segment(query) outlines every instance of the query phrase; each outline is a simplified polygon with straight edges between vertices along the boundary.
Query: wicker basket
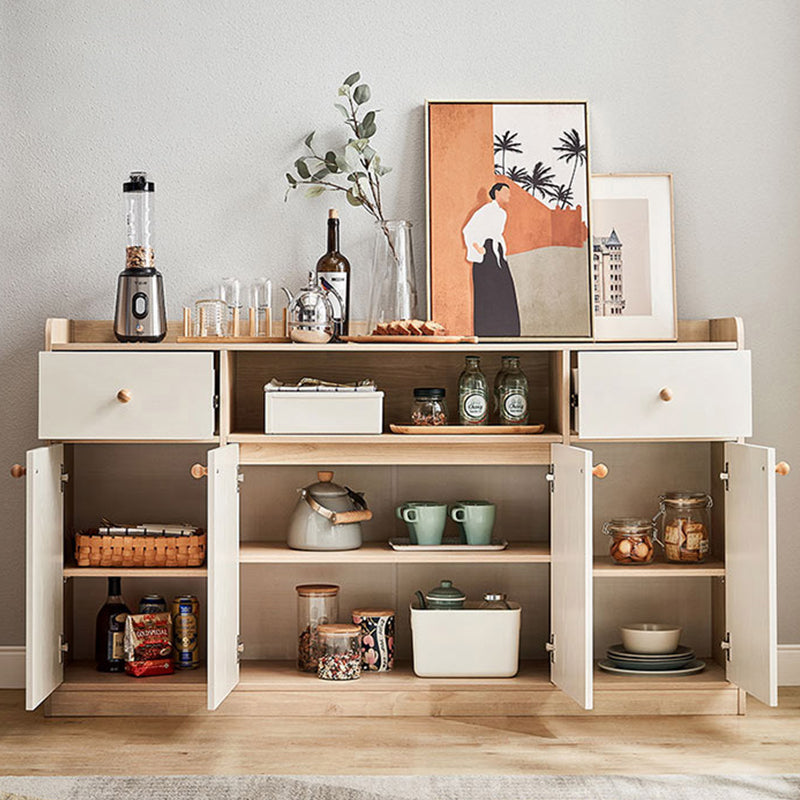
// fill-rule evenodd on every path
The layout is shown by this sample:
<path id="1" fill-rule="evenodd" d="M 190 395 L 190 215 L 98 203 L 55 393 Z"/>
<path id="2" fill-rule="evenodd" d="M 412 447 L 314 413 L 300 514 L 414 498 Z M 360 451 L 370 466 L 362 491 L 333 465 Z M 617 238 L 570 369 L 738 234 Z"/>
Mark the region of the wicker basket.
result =
<path id="1" fill-rule="evenodd" d="M 151 526 L 136 527 L 107 527 L 89 530 L 75 534 L 75 557 L 78 567 L 114 567 L 135 568 L 158 567 L 177 568 L 202 566 L 205 560 L 206 548 L 206 533 L 199 529 L 177 526 Z"/>

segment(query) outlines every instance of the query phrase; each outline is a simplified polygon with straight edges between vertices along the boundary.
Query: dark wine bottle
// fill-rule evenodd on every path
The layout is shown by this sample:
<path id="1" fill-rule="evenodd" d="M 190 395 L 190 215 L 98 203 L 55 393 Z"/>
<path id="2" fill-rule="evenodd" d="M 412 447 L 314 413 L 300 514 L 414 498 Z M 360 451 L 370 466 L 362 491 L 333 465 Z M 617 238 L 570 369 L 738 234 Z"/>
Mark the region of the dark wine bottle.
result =
<path id="1" fill-rule="evenodd" d="M 95 658 L 98 672 L 123 672 L 125 663 L 124 646 L 124 632 L 126 618 L 130 612 L 121 595 L 121 581 L 119 577 L 108 577 L 108 596 L 105 603 L 98 613 L 96 623 Z"/>
<path id="2" fill-rule="evenodd" d="M 333 306 L 334 316 L 337 321 L 335 328 L 336 337 L 349 334 L 350 294 L 350 265 L 348 260 L 339 250 L 339 223 L 338 212 L 334 209 L 330 209 L 327 224 L 327 252 L 317 261 L 316 270 L 318 282 L 327 292 Z"/>

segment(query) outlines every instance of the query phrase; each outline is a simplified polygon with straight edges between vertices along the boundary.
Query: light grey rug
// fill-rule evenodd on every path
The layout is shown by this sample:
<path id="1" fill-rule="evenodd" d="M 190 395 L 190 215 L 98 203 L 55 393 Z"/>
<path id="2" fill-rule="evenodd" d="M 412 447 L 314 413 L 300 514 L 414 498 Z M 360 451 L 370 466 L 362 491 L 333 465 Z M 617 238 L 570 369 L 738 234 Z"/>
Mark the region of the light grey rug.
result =
<path id="1" fill-rule="evenodd" d="M 0 800 L 15 800 L 15 795 L 31 800 L 217 800 L 798 800 L 800 796 L 800 775 L 780 776 L 515 776 L 204 776 L 140 777 L 0 777 Z"/>

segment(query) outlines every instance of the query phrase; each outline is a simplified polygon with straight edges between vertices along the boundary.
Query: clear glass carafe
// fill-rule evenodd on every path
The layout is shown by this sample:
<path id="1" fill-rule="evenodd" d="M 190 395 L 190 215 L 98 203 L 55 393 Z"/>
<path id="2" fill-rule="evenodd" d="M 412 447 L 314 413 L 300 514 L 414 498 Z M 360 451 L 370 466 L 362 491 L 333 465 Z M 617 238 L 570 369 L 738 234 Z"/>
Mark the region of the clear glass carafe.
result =
<path id="1" fill-rule="evenodd" d="M 304 584 L 295 587 L 297 594 L 298 665 L 298 670 L 306 672 L 316 672 L 318 664 L 318 651 L 317 632 L 320 625 L 337 622 L 339 607 L 338 595 L 340 586 L 331 584 Z"/>
<path id="2" fill-rule="evenodd" d="M 696 563 L 703 562 L 710 549 L 710 510 L 713 504 L 712 498 L 704 492 L 693 492 L 680 491 L 666 493 L 660 497 L 660 509 L 653 522 L 659 523 L 667 560 L 673 562 L 683 562 Z"/>
<path id="3" fill-rule="evenodd" d="M 412 224 L 405 220 L 391 220 L 376 223 L 371 282 L 367 320 L 368 332 L 372 332 L 378 324 L 387 323 L 398 320 L 416 319 L 418 315 L 418 303 L 411 231 Z"/>

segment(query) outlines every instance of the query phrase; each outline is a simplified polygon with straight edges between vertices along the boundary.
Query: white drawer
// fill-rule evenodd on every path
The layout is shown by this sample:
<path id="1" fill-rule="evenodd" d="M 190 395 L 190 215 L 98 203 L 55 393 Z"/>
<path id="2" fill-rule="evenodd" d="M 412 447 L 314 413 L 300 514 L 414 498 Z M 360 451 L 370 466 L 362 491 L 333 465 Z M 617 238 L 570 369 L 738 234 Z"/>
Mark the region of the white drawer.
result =
<path id="1" fill-rule="evenodd" d="M 670 352 L 582 352 L 578 354 L 576 427 L 581 438 L 611 438 L 630 439 L 645 438 L 704 439 L 748 437 L 752 434 L 750 351 L 674 351 Z"/>
<path id="2" fill-rule="evenodd" d="M 212 353 L 162 353 L 42 352 L 39 364 L 39 437 L 43 439 L 68 440 L 92 439 L 96 440 L 203 439 L 214 436 L 214 370 Z"/>

